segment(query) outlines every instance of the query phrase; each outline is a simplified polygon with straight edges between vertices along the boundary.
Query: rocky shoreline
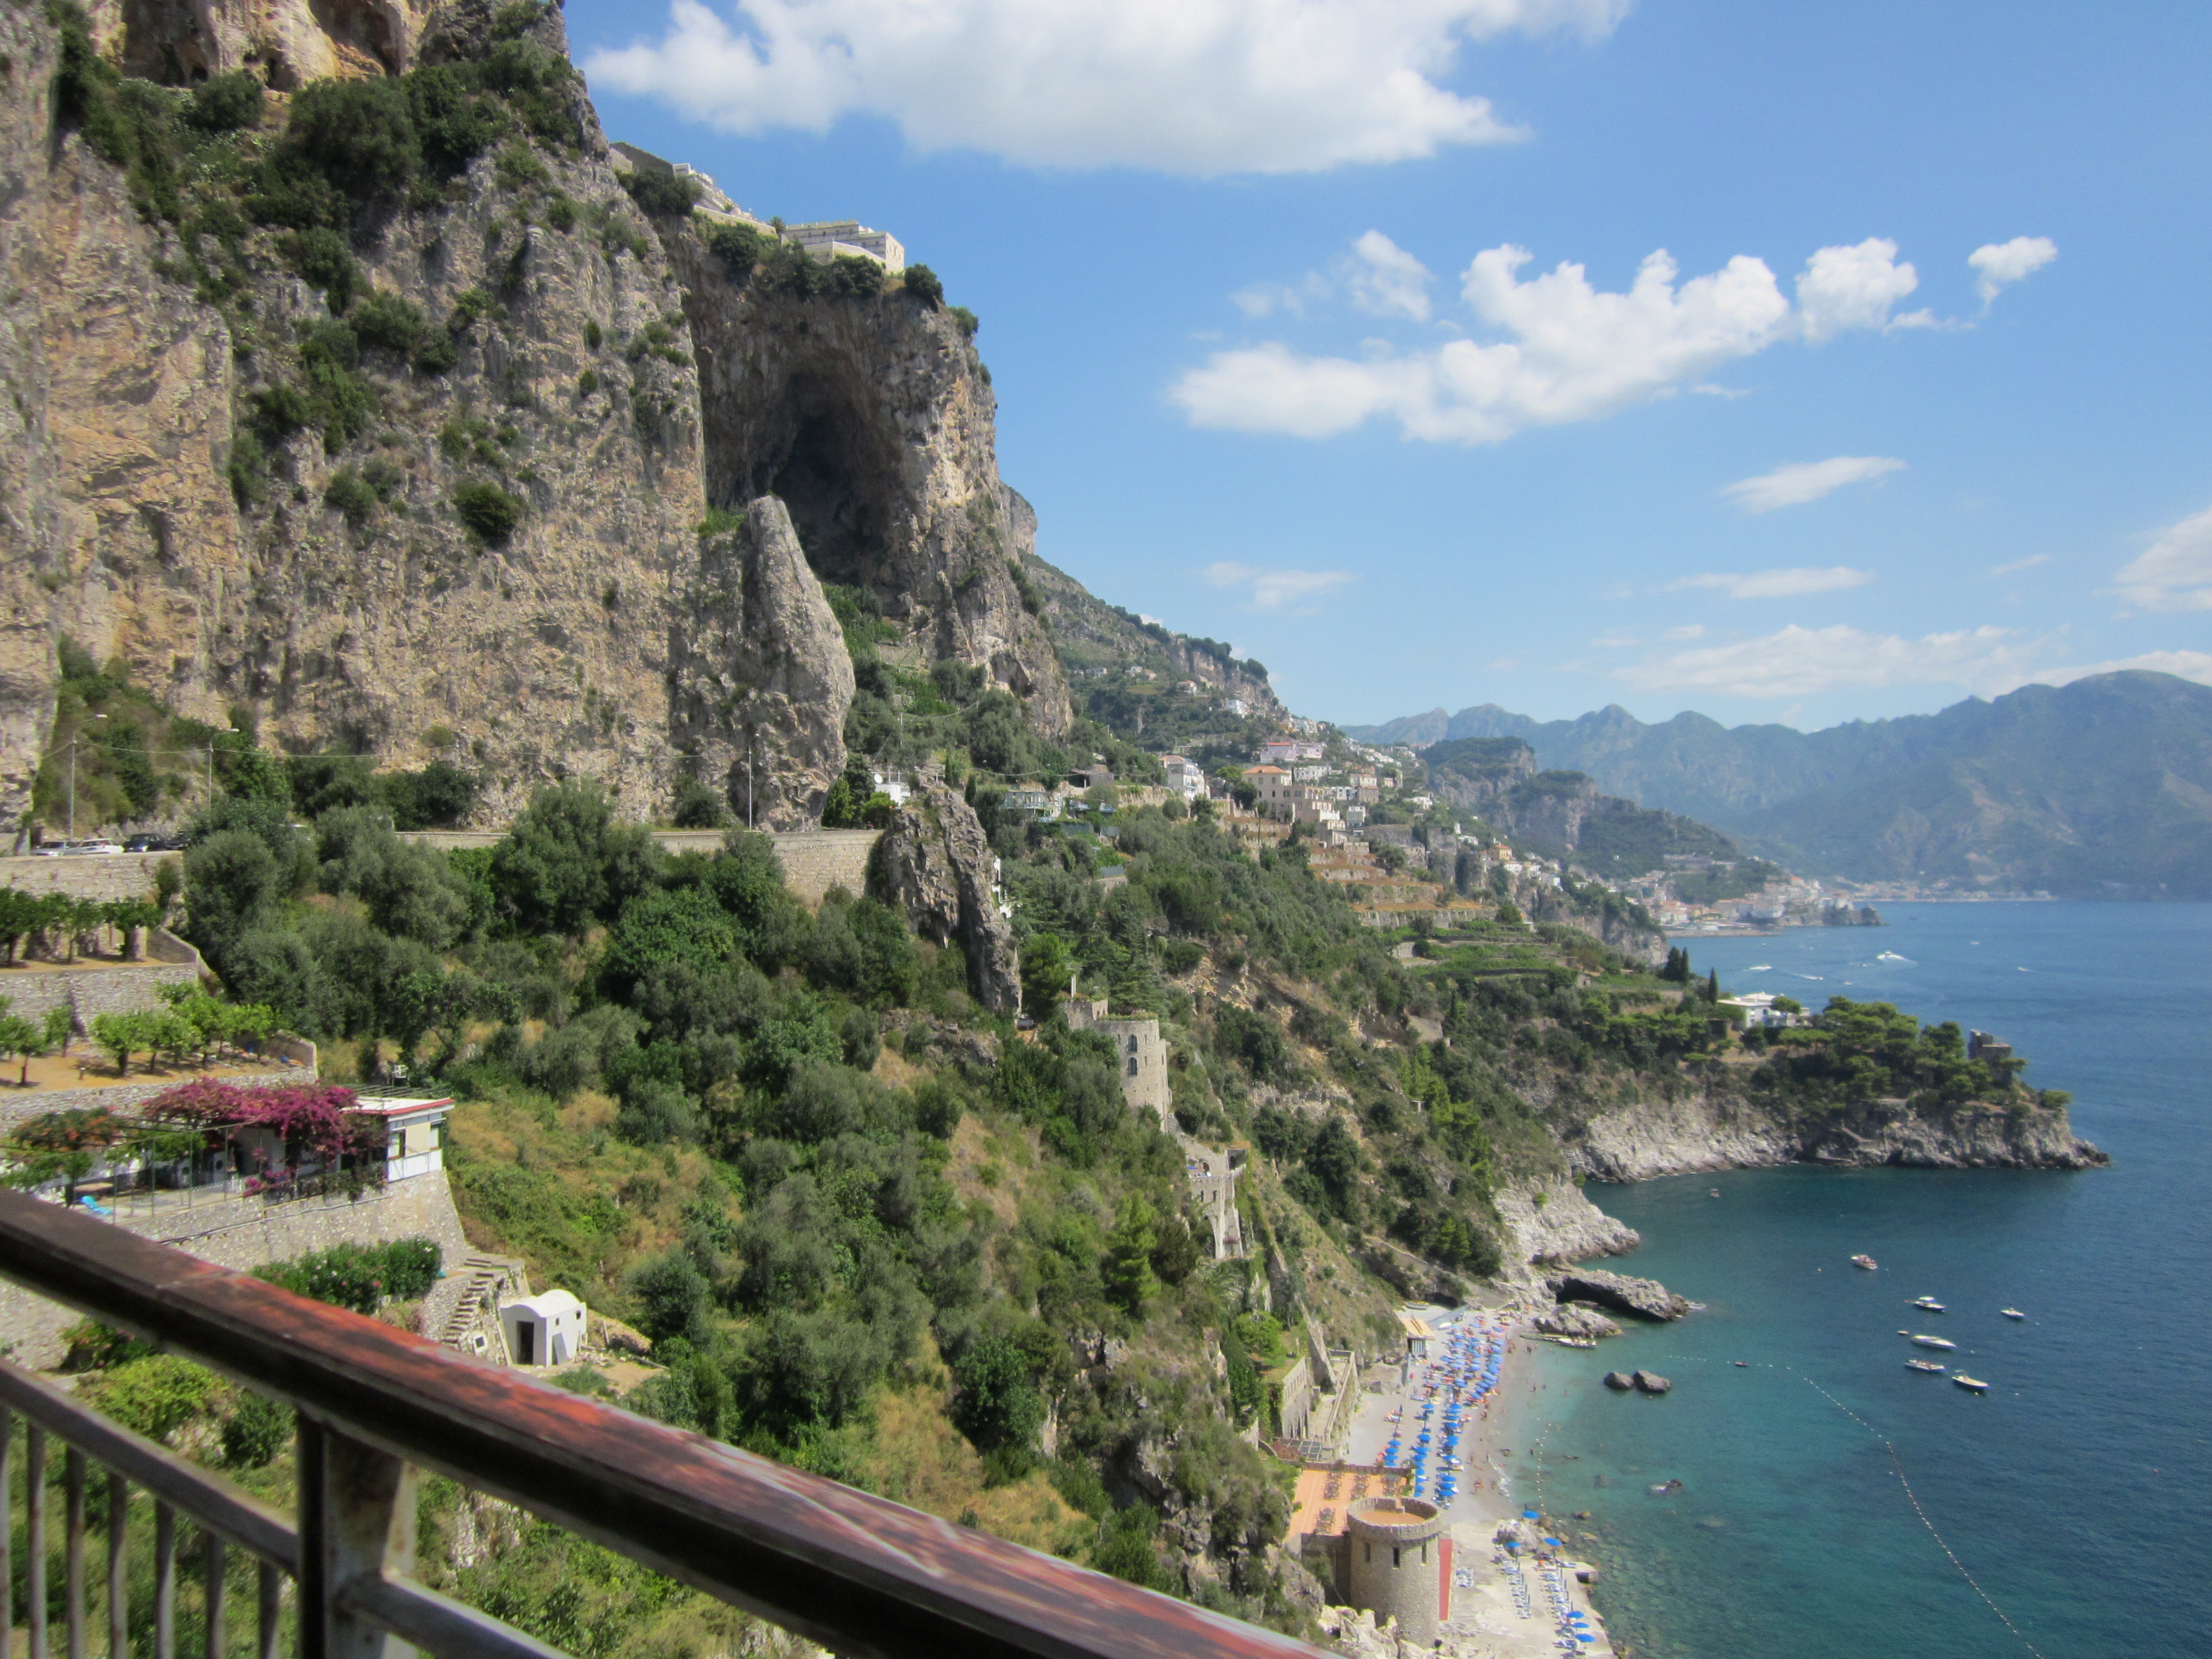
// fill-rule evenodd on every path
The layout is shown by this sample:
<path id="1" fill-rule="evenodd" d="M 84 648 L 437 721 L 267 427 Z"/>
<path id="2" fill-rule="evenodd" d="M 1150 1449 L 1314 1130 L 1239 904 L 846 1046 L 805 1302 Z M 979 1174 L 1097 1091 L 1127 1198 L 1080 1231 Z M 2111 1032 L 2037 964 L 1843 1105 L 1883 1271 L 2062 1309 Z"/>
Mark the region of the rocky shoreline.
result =
<path id="1" fill-rule="evenodd" d="M 2106 1166 L 2110 1158 L 2092 1144 L 2074 1135 L 2063 1109 L 2012 1110 L 1977 1102 L 1924 1111 L 1901 1099 L 1878 1099 L 1824 1111 L 1771 1107 L 1737 1097 L 1703 1093 L 1674 1099 L 1634 1102 L 1591 1116 L 1566 1138 L 1563 1148 L 1571 1169 L 1580 1176 L 1613 1183 L 1674 1175 L 1807 1162 L 1830 1166 L 2081 1170 Z"/>

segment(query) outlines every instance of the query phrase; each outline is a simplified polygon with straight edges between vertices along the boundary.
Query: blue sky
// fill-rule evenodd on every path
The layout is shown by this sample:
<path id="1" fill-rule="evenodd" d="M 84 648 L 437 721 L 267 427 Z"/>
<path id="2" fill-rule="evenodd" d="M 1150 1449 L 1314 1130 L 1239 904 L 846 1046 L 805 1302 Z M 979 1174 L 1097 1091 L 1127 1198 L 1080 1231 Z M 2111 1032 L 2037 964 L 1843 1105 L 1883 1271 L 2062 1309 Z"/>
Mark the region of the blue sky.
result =
<path id="1" fill-rule="evenodd" d="M 1349 723 L 1488 701 L 1547 719 L 1618 702 L 1648 720 L 1692 707 L 1725 720 L 1826 724 L 1919 710 L 2114 664 L 2160 666 L 2212 683 L 2212 308 L 2204 302 L 2212 176 L 2212 7 L 1676 0 L 713 0 L 661 8 L 571 0 L 568 24 L 608 132 L 702 167 L 748 210 L 791 221 L 852 216 L 894 233 L 975 313 L 999 396 L 1000 469 L 1038 507 L 1041 552 L 1107 599 L 1261 658 L 1294 708 Z"/>

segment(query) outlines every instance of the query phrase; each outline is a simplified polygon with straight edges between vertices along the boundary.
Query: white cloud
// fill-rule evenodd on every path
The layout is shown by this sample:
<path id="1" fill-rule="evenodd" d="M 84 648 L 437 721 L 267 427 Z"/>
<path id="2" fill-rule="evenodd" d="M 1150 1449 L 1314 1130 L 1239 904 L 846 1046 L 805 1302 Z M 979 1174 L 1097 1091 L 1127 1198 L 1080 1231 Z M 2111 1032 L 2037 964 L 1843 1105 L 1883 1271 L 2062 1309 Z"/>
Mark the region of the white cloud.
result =
<path id="1" fill-rule="evenodd" d="M 1223 562 L 1209 566 L 1204 574 L 1210 583 L 1218 588 L 1250 585 L 1250 605 L 1255 610 L 1274 611 L 1353 580 L 1350 572 L 1317 572 L 1297 570 L 1267 570 L 1234 562 Z"/>
<path id="2" fill-rule="evenodd" d="M 1798 280 L 1795 308 L 1763 259 L 1739 254 L 1717 272 L 1678 283 L 1678 264 L 1663 249 L 1645 258 L 1626 293 L 1596 290 L 1581 264 L 1569 262 L 1524 281 L 1519 273 L 1534 256 L 1510 244 L 1479 252 L 1462 276 L 1462 297 L 1478 319 L 1503 337 L 1489 343 L 1464 339 L 1404 356 L 1382 346 L 1364 359 L 1304 355 L 1277 341 L 1217 352 L 1181 376 L 1169 392 L 1194 426 L 1319 437 L 1346 431 L 1378 415 L 1396 420 L 1404 436 L 1431 442 L 1497 443 L 1527 428 L 1594 419 L 1689 386 L 1701 390 L 1710 371 L 1791 337 L 1822 342 L 1844 329 L 1897 326 L 1890 308 L 1917 283 L 1911 267 L 1895 263 L 1896 244 L 1877 239 L 1854 246 L 1819 249 Z M 1369 233 L 1382 250 L 1412 263 L 1389 239 Z"/>
<path id="3" fill-rule="evenodd" d="M 2212 609 L 2212 507 L 2165 528 L 2150 547 L 2118 574 L 2118 593 L 2130 603 L 2144 610 L 2185 611 Z"/>
<path id="4" fill-rule="evenodd" d="M 1759 350 L 1785 333 L 1792 311 L 1762 260 L 1739 255 L 1720 271 L 1676 285 L 1677 266 L 1663 251 L 1647 257 L 1628 293 L 1597 292 L 1579 264 L 1569 263 L 1524 283 L 1516 274 L 1533 256 L 1508 245 L 1478 254 L 1463 276 L 1463 297 L 1480 319 L 1511 337 L 1492 344 L 1456 339 L 1429 352 L 1403 356 L 1378 355 L 1363 361 L 1301 355 L 1278 343 L 1220 352 L 1182 376 L 1170 392 L 1194 425 L 1317 437 L 1348 430 L 1378 413 L 1391 416 L 1411 439 L 1468 444 L 1499 441 L 1526 428 L 1594 418 L 1668 392 L 1732 359 Z"/>
<path id="5" fill-rule="evenodd" d="M 1930 683 L 1956 683 L 1978 688 L 2019 682 L 2018 665 L 2027 654 L 2027 647 L 2007 645 L 2009 631 L 1990 627 L 1910 639 L 1893 635 L 1875 635 L 1840 624 L 1816 630 L 1792 625 L 1775 634 L 1735 643 L 1678 653 L 1613 671 L 1614 678 L 1638 690 L 1715 694 L 1755 698 L 1801 697 L 1844 689 L 1877 688 Z"/>
<path id="6" fill-rule="evenodd" d="M 1448 90 L 1465 44 L 1510 32 L 1606 37 L 1628 9 L 1628 0 L 738 0 L 726 16 L 696 0 L 674 0 L 661 38 L 591 53 L 585 66 L 599 87 L 653 97 L 723 131 L 752 135 L 787 127 L 819 133 L 849 114 L 889 119 L 920 149 L 977 149 L 1021 164 L 1060 167 L 1133 166 L 1187 174 L 1298 172 L 1427 156 L 1447 146 L 1509 141 L 1522 136 L 1483 98 Z"/>
<path id="7" fill-rule="evenodd" d="M 1401 315 L 1414 320 L 1426 320 L 1431 313 L 1427 287 L 1431 274 L 1419 260 L 1379 231 L 1370 229 L 1354 241 L 1352 258 L 1346 262 L 1345 276 L 1355 307 L 1376 315 Z"/>
<path id="8" fill-rule="evenodd" d="M 1741 480 L 1724 488 L 1722 492 L 1747 513 L 1758 514 L 1816 501 L 1848 484 L 1872 480 L 1905 468 L 1906 462 L 1893 458 L 1844 456 L 1814 463 L 1784 465 L 1765 475 Z"/>
<path id="9" fill-rule="evenodd" d="M 2057 258 L 2058 251 L 2054 242 L 2048 238 L 2021 236 L 2002 244 L 1984 245 L 1968 256 L 1968 264 L 1978 272 L 1977 290 L 1986 309 L 2003 287 L 2020 281 Z"/>
<path id="10" fill-rule="evenodd" d="M 1662 636 L 1662 640 L 1670 642 L 1680 642 L 1702 638 L 1706 631 L 1704 625 L 1693 623 L 1665 630 Z"/>
<path id="11" fill-rule="evenodd" d="M 1991 568 L 1983 574 L 1990 576 L 2002 576 L 2017 574 L 2051 562 L 2052 556 L 2043 553 Z"/>
<path id="12" fill-rule="evenodd" d="M 1855 246 L 1822 247 L 1813 255 L 1796 282 L 1800 321 L 1806 339 L 1817 344 L 1847 329 L 1880 329 L 1890 325 L 1892 308 L 1917 287 L 1917 273 L 1910 264 L 1897 264 L 1898 244 L 1888 239 L 1871 238 Z M 1921 325 L 1924 319 L 1917 315 L 1907 325 Z"/>
<path id="13" fill-rule="evenodd" d="M 1841 566 L 1827 568 L 1795 568 L 1741 573 L 1710 573 L 1685 577 L 1666 584 L 1666 591 L 1706 589 L 1719 591 L 1734 599 L 1791 598 L 1859 586 L 1873 580 L 1873 573 Z"/>

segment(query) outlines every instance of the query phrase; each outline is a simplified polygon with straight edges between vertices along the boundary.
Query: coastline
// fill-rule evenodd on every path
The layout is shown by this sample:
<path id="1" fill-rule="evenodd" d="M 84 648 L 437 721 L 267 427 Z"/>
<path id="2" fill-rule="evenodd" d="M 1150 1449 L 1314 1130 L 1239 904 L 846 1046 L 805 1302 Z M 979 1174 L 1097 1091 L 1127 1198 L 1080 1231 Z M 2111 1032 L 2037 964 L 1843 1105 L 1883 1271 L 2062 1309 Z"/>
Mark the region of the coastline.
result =
<path id="1" fill-rule="evenodd" d="M 1562 1536 L 1548 1515 L 1510 1472 L 1510 1464 L 1546 1432 L 1542 1376 L 1534 1351 L 1543 1340 L 1532 1330 L 1533 1319 L 1551 1300 L 1543 1291 L 1516 1285 L 1508 1299 L 1494 1303 L 1472 1302 L 1456 1310 L 1410 1304 L 1406 1311 L 1434 1324 L 1440 1350 L 1470 1320 L 1505 1321 L 1505 1345 L 1496 1387 L 1482 1404 L 1467 1408 L 1461 1439 L 1464 1480 L 1446 1514 L 1453 1549 L 1449 1616 L 1439 1628 L 1442 1653 L 1478 1659 L 1546 1659 L 1557 1651 L 1559 1636 L 1549 1601 L 1553 1595 L 1583 1618 L 1596 1639 L 1583 1651 L 1607 1659 L 1617 1653 L 1589 1595 L 1595 1565 L 1572 1551 L 1546 1546 L 1541 1540 Z M 1416 1422 L 1425 1365 L 1417 1360 L 1401 1370 L 1407 1387 L 1389 1389 L 1363 1407 L 1360 1429 L 1368 1434 L 1394 1407 L 1403 1407 L 1407 1425 Z M 1508 1552 L 1498 1541 L 1510 1530 L 1516 1546 Z M 1541 1525 L 1523 1518 L 1528 1509 L 1537 1509 Z M 1516 1578 L 1526 1591 L 1527 1601 L 1516 1601 Z"/>

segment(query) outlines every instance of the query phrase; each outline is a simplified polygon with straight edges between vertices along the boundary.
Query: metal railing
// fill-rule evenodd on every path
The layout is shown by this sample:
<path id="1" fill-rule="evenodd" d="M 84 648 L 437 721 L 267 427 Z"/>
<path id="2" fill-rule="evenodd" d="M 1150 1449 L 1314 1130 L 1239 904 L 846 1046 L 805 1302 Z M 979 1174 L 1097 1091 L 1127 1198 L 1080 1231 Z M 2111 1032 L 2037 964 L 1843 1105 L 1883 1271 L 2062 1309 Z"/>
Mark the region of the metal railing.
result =
<path id="1" fill-rule="evenodd" d="M 516 1374 L 485 1366 L 375 1320 L 320 1304 L 16 1193 L 0 1191 L 0 1274 L 294 1405 L 297 1416 L 297 1520 L 287 1521 L 218 1477 L 91 1412 L 48 1381 L 0 1363 L 0 1413 L 25 1416 L 27 1659 L 48 1659 L 46 1440 L 64 1443 L 64 1627 L 67 1659 L 84 1659 L 86 1485 L 90 1463 L 107 1472 L 108 1627 L 112 1659 L 130 1652 L 123 1586 L 128 1490 L 135 1483 L 156 1504 L 153 1659 L 175 1659 L 176 1516 L 190 1516 L 207 1540 L 205 1610 L 211 1656 L 224 1653 L 226 1549 L 235 1546 L 259 1561 L 259 1659 L 276 1659 L 283 1578 L 296 1583 L 300 1659 L 404 1659 L 409 1644 L 446 1659 L 562 1659 L 555 1650 L 413 1579 L 416 1472 L 428 1470 L 486 1493 L 844 1655 L 1052 1656 L 1052 1659 L 1154 1659 L 1198 1655 L 1272 1659 L 1316 1654 L 1306 1645 Z M 12 1584 L 0 1604 L 0 1656 L 12 1652 Z M 9 1435 L 0 1434 L 0 1493 L 6 1486 Z"/>

